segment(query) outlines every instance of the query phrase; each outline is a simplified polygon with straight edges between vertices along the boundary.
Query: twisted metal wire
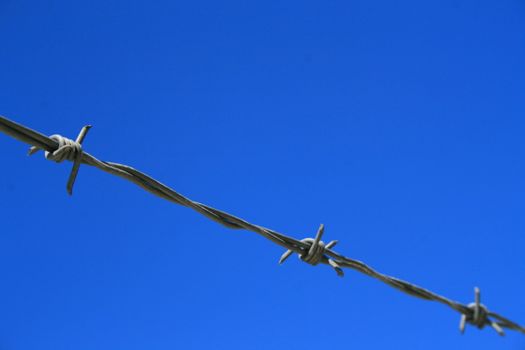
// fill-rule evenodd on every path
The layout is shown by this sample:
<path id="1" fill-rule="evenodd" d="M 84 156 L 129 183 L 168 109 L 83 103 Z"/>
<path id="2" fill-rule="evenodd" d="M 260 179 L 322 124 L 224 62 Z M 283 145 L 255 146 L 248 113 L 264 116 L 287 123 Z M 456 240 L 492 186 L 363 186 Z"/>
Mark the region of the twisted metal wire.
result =
<path id="1" fill-rule="evenodd" d="M 47 159 L 59 162 L 66 160 L 73 162 L 73 167 L 67 183 L 67 190 L 70 195 L 81 164 L 89 165 L 132 182 L 149 192 L 159 197 L 192 209 L 222 225 L 232 229 L 243 229 L 257 233 L 286 249 L 279 262 L 281 264 L 295 252 L 305 262 L 312 265 L 325 264 L 331 266 L 336 272 L 339 277 L 344 275 L 343 268 L 352 269 L 379 280 L 394 288 L 412 296 L 431 301 L 437 301 L 461 313 L 460 330 L 463 333 L 467 323 L 480 328 L 490 325 L 499 335 L 504 335 L 504 329 L 514 330 L 525 334 L 525 328 L 510 320 L 494 312 L 489 311 L 480 301 L 480 289 L 475 287 L 475 302 L 465 305 L 403 280 L 380 273 L 361 261 L 350 258 L 338 253 L 332 249 L 338 241 L 332 241 L 326 244 L 321 239 L 324 233 L 324 225 L 320 226 L 315 237 L 298 240 L 275 231 L 249 222 L 225 212 L 201 203 L 190 200 L 169 187 L 149 176 L 129 166 L 112 162 L 102 161 L 82 150 L 82 143 L 91 126 L 84 126 L 75 141 L 59 135 L 46 136 L 0 115 L 0 131 L 32 146 L 29 151 L 29 156 L 40 150 L 44 150 Z"/>

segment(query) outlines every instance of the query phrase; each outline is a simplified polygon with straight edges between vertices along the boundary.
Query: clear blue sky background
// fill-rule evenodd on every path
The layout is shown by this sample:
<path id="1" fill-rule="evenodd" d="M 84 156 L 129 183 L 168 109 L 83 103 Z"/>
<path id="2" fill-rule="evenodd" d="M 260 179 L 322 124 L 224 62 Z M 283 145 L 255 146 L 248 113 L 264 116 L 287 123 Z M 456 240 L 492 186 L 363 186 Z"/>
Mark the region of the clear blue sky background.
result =
<path id="1" fill-rule="evenodd" d="M 521 1 L 204 1 L 1 1 L 0 6 L 0 113 L 47 134 L 59 133 L 74 138 L 84 124 L 94 125 L 84 144 L 86 150 L 99 158 L 129 164 L 152 175 L 187 196 L 297 238 L 312 236 L 321 222 L 326 225 L 325 240 L 339 239 L 338 251 L 369 263 L 378 270 L 410 281 L 464 303 L 473 301 L 473 286 L 481 287 L 483 301 L 489 308 L 523 324 L 525 320 L 524 204 L 525 178 L 525 3 Z M 311 267 L 294 258 L 281 267 L 276 263 L 283 249 L 248 231 L 231 231 L 183 207 L 163 201 L 129 183 L 89 167 L 81 167 L 73 198 L 66 194 L 65 185 L 71 165 L 25 157 L 26 145 L 0 134 L 2 157 L 0 192 L 2 198 L 0 248 L 0 350 L 163 349 L 525 349 L 525 336 L 511 332 L 503 339 L 489 329 L 480 331 L 470 326 L 462 337 L 458 330 L 459 314 L 439 304 L 416 299 L 351 270 L 341 280 L 327 266 Z"/>

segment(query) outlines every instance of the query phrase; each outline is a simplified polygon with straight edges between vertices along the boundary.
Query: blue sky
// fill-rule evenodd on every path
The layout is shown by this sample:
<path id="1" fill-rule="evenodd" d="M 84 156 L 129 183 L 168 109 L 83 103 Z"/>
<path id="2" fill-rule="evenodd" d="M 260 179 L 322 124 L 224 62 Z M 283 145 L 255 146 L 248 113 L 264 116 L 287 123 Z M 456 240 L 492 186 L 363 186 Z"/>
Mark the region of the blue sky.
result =
<path id="1" fill-rule="evenodd" d="M 128 164 L 148 173 L 186 196 L 297 238 L 312 237 L 320 223 L 326 224 L 325 240 L 339 239 L 338 252 L 364 261 L 383 272 L 402 278 L 464 303 L 473 301 L 473 286 L 481 287 L 483 301 L 490 309 L 523 324 L 525 320 L 524 216 L 525 156 L 525 4 L 521 1 L 189 1 L 1 1 L 0 6 L 0 113 L 47 134 L 59 133 L 74 138 L 85 123 L 94 125 L 84 143 L 85 150 L 101 159 Z M 412 298 L 351 270 L 341 280 L 326 266 L 311 267 L 294 258 L 282 266 L 276 264 L 283 249 L 248 231 L 231 231 L 185 208 L 163 201 L 122 180 L 83 165 L 72 198 L 66 194 L 65 185 L 71 165 L 48 162 L 41 155 L 28 159 L 24 144 L 0 134 L 3 163 L 0 185 L 2 199 L 0 247 L 1 298 L 0 349 L 305 349 L 324 348 L 525 349 L 525 336 L 511 332 L 503 339 L 489 329 L 468 328 L 464 337 L 457 330 L 459 314 L 441 305 Z"/>

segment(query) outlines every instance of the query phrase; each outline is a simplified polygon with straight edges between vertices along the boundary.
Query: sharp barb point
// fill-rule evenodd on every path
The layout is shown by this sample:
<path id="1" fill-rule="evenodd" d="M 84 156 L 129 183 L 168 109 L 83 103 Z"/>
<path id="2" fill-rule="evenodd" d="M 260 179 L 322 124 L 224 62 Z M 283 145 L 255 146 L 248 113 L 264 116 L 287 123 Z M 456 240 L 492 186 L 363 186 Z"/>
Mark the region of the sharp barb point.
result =
<path id="1" fill-rule="evenodd" d="M 293 251 L 291 250 L 287 250 L 281 257 L 279 261 L 279 264 L 283 264 L 293 253 Z"/>
<path id="2" fill-rule="evenodd" d="M 466 322 L 467 316 L 464 314 L 461 315 L 459 330 L 460 329 L 461 334 L 464 334 Z"/>
<path id="3" fill-rule="evenodd" d="M 338 244 L 338 241 L 336 240 L 334 240 L 330 242 L 325 246 L 326 249 L 330 249 L 334 247 Z"/>
<path id="4" fill-rule="evenodd" d="M 41 149 L 37 148 L 39 147 L 34 146 L 30 147 L 27 154 L 29 155 L 27 156 L 31 156 L 36 153 Z"/>
<path id="5" fill-rule="evenodd" d="M 505 334 L 504 330 L 495 322 L 494 321 L 490 321 L 490 324 L 493 329 L 501 336 L 504 336 Z"/>

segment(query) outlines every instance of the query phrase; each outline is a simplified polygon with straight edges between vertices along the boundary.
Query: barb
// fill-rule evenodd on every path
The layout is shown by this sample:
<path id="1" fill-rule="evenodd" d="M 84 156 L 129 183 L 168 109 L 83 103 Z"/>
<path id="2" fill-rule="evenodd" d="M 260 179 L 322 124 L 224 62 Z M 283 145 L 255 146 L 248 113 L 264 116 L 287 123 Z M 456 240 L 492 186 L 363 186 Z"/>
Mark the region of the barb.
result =
<path id="1" fill-rule="evenodd" d="M 149 176 L 129 166 L 117 163 L 102 161 L 82 150 L 81 144 L 88 131 L 90 126 L 83 127 L 75 142 L 60 135 L 46 136 L 22 125 L 0 116 L 0 131 L 32 146 L 29 152 L 30 156 L 40 149 L 46 151 L 45 158 L 58 162 L 65 160 L 73 161 L 74 163 L 67 185 L 68 194 L 72 194 L 72 190 L 79 168 L 81 164 L 89 165 L 132 182 L 149 192 L 164 199 L 190 208 L 215 221 L 220 224 L 232 229 L 243 229 L 257 233 L 286 249 L 279 262 L 281 264 L 294 253 L 297 253 L 301 260 L 311 265 L 325 264 L 331 266 L 339 276 L 343 276 L 343 268 L 352 269 L 379 280 L 407 294 L 426 300 L 439 302 L 457 311 L 462 315 L 460 321 L 460 330 L 463 334 L 467 322 L 479 328 L 489 325 L 500 335 L 504 335 L 503 328 L 517 331 L 525 334 L 525 328 L 496 313 L 489 311 L 480 301 L 480 290 L 475 287 L 475 302 L 467 305 L 462 304 L 405 281 L 380 273 L 361 261 L 349 258 L 336 252 L 332 249 L 338 242 L 333 240 L 326 245 L 321 239 L 324 233 L 324 225 L 320 226 L 315 237 L 298 240 L 267 228 L 252 224 L 242 219 L 212 207 L 188 199 L 172 189 Z"/>
<path id="2" fill-rule="evenodd" d="M 304 252 L 299 254 L 300 259 L 314 266 L 322 262 L 323 263 L 328 264 L 333 267 L 336 272 L 338 276 L 343 277 L 344 273 L 337 262 L 330 258 L 326 256 L 326 250 L 334 247 L 339 241 L 334 240 L 325 245 L 326 244 L 320 240 L 324 232 L 324 226 L 325 225 L 321 224 L 314 239 L 310 238 L 305 238 L 300 241 L 309 245 L 308 250 Z M 293 254 L 293 250 L 288 249 L 282 256 L 279 261 L 279 265 L 283 263 Z"/>
<path id="3" fill-rule="evenodd" d="M 470 315 L 462 314 L 460 321 L 460 329 L 461 333 L 464 333 L 465 326 L 467 322 L 481 329 L 487 325 L 490 325 L 496 332 L 502 336 L 504 335 L 504 331 L 497 322 L 489 319 L 489 313 L 487 309 L 484 305 L 480 303 L 480 289 L 477 287 L 474 288 L 475 294 L 475 302 L 468 305 L 468 307 L 474 312 Z"/>
<path id="4" fill-rule="evenodd" d="M 54 152 L 45 151 L 45 158 L 59 163 L 65 160 L 69 160 L 74 162 L 67 184 L 66 188 L 69 195 L 72 195 L 72 191 L 74 183 L 78 174 L 79 168 L 82 161 L 82 147 L 81 145 L 91 126 L 90 124 L 82 128 L 75 141 L 66 138 L 60 135 L 53 135 L 49 137 L 58 143 L 58 147 Z M 33 146 L 28 150 L 28 155 L 33 155 L 41 149 L 37 146 Z"/>

